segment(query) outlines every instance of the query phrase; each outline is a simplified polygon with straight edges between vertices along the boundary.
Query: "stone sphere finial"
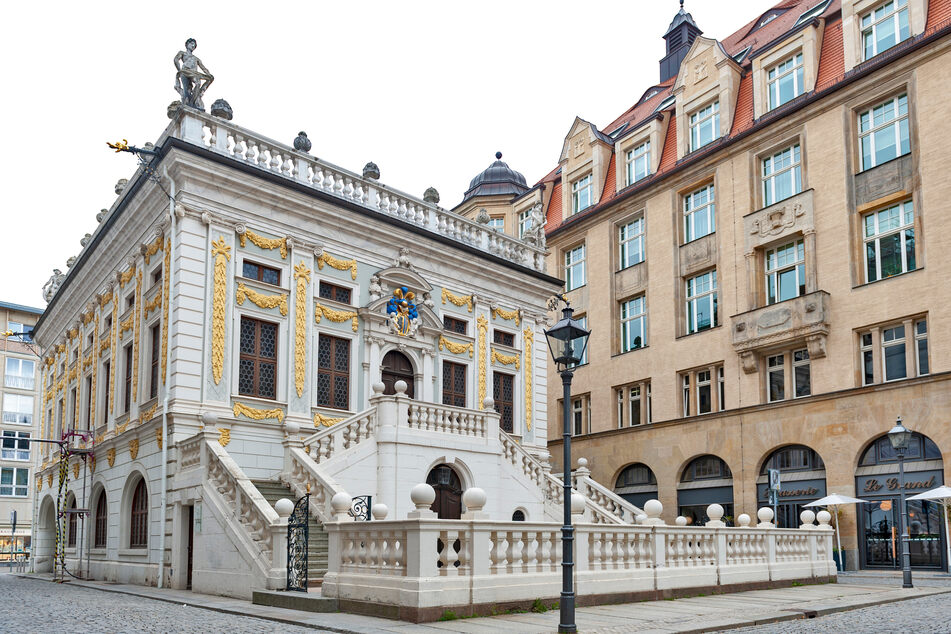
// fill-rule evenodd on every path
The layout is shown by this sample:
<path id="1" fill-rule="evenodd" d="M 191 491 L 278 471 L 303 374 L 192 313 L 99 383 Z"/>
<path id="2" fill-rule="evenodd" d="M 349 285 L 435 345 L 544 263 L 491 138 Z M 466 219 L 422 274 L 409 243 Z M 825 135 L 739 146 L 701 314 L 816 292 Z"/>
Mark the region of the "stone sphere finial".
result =
<path id="1" fill-rule="evenodd" d="M 380 180 L 380 172 L 379 167 L 372 161 L 367 163 L 363 168 L 363 177 L 372 180 Z"/>
<path id="2" fill-rule="evenodd" d="M 663 511 L 663 505 L 659 500 L 651 499 L 646 501 L 643 507 L 644 512 L 646 513 L 649 519 L 654 519 L 659 518 Z"/>
<path id="3" fill-rule="evenodd" d="M 583 514 L 586 506 L 586 499 L 583 494 L 577 493 L 572 493 L 571 498 L 571 511 L 572 515 L 578 515 Z"/>
<path id="4" fill-rule="evenodd" d="M 334 516 L 346 516 L 351 508 L 352 502 L 352 497 L 348 492 L 343 491 L 334 495 L 331 500 L 331 506 Z"/>
<path id="5" fill-rule="evenodd" d="M 687 518 L 683 516 L 678 516 L 675 520 L 675 524 L 678 526 L 686 526 L 687 524 Z"/>
<path id="6" fill-rule="evenodd" d="M 749 527 L 751 522 L 751 518 L 748 514 L 740 514 L 737 518 L 737 522 L 740 527 Z"/>
<path id="7" fill-rule="evenodd" d="M 720 521 L 724 515 L 724 511 L 723 507 L 719 504 L 712 504 L 707 507 L 706 515 L 713 521 Z"/>
<path id="8" fill-rule="evenodd" d="M 767 507 L 761 507 L 757 512 L 757 516 L 761 523 L 765 524 L 767 523 L 771 523 L 774 516 L 774 512 L 771 508 Z"/>
<path id="9" fill-rule="evenodd" d="M 821 528 L 831 528 L 830 524 L 832 517 L 831 513 L 825 510 L 821 510 L 816 514 L 816 518 Z"/>
<path id="10" fill-rule="evenodd" d="M 402 380 L 397 380 L 394 385 L 394 389 L 398 395 L 403 395 L 407 392 L 408 386 L 406 382 Z"/>
<path id="11" fill-rule="evenodd" d="M 220 118 L 231 121 L 233 118 L 233 111 L 231 106 L 226 100 L 219 98 L 212 105 L 210 109 L 211 115 Z"/>
<path id="12" fill-rule="evenodd" d="M 803 526 L 807 526 L 812 527 L 816 516 L 814 512 L 808 509 L 804 510 L 800 513 L 800 519 Z"/>
<path id="13" fill-rule="evenodd" d="M 487 495 L 483 489 L 476 487 L 470 487 L 462 494 L 462 501 L 468 512 L 475 512 L 482 511 L 487 501 Z"/>
<path id="14" fill-rule="evenodd" d="M 490 397 L 486 397 L 483 401 L 483 408 L 487 410 L 494 410 L 494 401 L 495 400 Z"/>
<path id="15" fill-rule="evenodd" d="M 203 424 L 207 427 L 213 427 L 217 424 L 218 416 L 215 412 L 211 411 L 207 411 L 201 414 L 201 420 Z"/>
<path id="16" fill-rule="evenodd" d="M 431 485 L 424 483 L 420 483 L 413 487 L 410 493 L 411 500 L 415 506 L 417 510 L 428 510 L 435 500 L 435 491 Z"/>
<path id="17" fill-rule="evenodd" d="M 588 463 L 587 459 L 583 457 L 579 457 L 577 461 L 578 467 L 579 468 L 587 468 Z"/>
<path id="18" fill-rule="evenodd" d="M 371 388 L 374 394 L 381 395 L 385 390 L 385 385 L 381 382 L 376 382 L 372 384 Z"/>
<path id="19" fill-rule="evenodd" d="M 309 152 L 312 147 L 312 143 L 307 136 L 306 132 L 300 131 L 295 139 L 294 138 L 293 145 L 294 149 L 303 152 Z"/>
<path id="20" fill-rule="evenodd" d="M 294 508 L 294 502 L 286 498 L 281 498 L 274 503 L 274 508 L 275 510 L 281 518 L 286 518 L 290 516 Z"/>
<path id="21" fill-rule="evenodd" d="M 438 204 L 440 200 L 440 196 L 438 191 L 434 187 L 430 187 L 425 190 L 423 197 L 424 201 L 428 203 L 434 204 Z"/>
<path id="22" fill-rule="evenodd" d="M 380 521 L 385 520 L 388 514 L 389 510 L 386 504 L 381 503 L 377 503 L 372 506 L 371 511 L 374 520 Z"/>

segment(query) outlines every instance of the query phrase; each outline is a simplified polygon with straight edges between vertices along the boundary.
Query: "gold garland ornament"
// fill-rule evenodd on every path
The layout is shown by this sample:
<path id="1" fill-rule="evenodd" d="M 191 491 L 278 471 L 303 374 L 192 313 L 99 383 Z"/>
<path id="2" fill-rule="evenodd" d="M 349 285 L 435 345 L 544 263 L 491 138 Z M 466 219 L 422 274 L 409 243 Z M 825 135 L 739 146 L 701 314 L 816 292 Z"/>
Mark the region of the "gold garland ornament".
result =
<path id="1" fill-rule="evenodd" d="M 355 259 L 345 260 L 339 259 L 332 256 L 325 252 L 322 252 L 316 259 L 319 271 L 323 269 L 324 263 L 338 270 L 350 270 L 352 279 L 354 282 L 357 278 L 357 263 Z"/>
<path id="2" fill-rule="evenodd" d="M 227 272 L 227 263 L 230 259 L 231 246 L 226 245 L 223 235 L 217 241 L 212 242 L 212 254 L 215 259 L 213 301 L 212 346 L 212 364 L 213 376 L 215 384 L 219 384 L 222 377 L 223 367 L 225 327 Z"/>
<path id="3" fill-rule="evenodd" d="M 244 404 L 236 401 L 233 406 L 233 416 L 243 415 L 253 420 L 276 419 L 282 423 L 285 415 L 282 409 L 278 408 L 264 409 L 253 408 Z"/>
<path id="4" fill-rule="evenodd" d="M 100 345 L 99 354 L 100 358 L 102 357 L 103 353 L 104 352 L 110 348 L 110 341 L 107 337 L 107 339 L 103 341 L 101 341 Z"/>
<path id="5" fill-rule="evenodd" d="M 132 278 L 136 272 L 136 268 L 134 264 L 126 271 L 119 276 L 119 281 L 120 287 L 124 287 Z"/>
<path id="6" fill-rule="evenodd" d="M 477 406 L 480 410 L 484 409 L 484 403 L 486 396 L 486 379 L 487 375 L 486 356 L 486 342 L 488 326 L 488 321 L 483 314 L 477 318 L 478 341 L 478 375 L 479 379 L 478 390 L 478 399 Z"/>
<path id="7" fill-rule="evenodd" d="M 346 417 L 333 418 L 325 416 L 318 412 L 315 413 L 313 418 L 314 426 L 317 427 L 323 426 L 328 427 L 332 426 L 346 419 Z"/>
<path id="8" fill-rule="evenodd" d="M 116 412 L 115 397 L 115 385 L 117 372 L 116 368 L 117 342 L 116 306 L 113 304 L 113 311 L 111 333 L 111 359 L 109 377 L 110 381 L 109 388 L 109 399 L 107 411 Z"/>
<path id="9" fill-rule="evenodd" d="M 164 237 L 160 235 L 156 237 L 155 241 L 147 246 L 144 252 L 144 258 L 147 266 L 150 262 L 151 256 L 156 254 L 158 251 L 163 249 L 164 241 Z M 166 272 L 163 269 L 163 276 Z"/>
<path id="10" fill-rule="evenodd" d="M 322 305 L 316 302 L 315 309 L 315 323 L 320 324 L 322 317 L 326 317 L 330 321 L 338 323 L 343 322 L 349 319 L 352 320 L 352 331 L 357 332 L 359 327 L 358 318 L 358 313 L 355 311 L 338 311 Z"/>
<path id="11" fill-rule="evenodd" d="M 473 295 L 456 295 L 443 287 L 441 294 L 442 304 L 445 305 L 447 300 L 458 307 L 467 306 L 469 314 L 473 311 Z"/>
<path id="12" fill-rule="evenodd" d="M 51 472 L 47 474 L 47 486 L 50 487 L 52 486 L 53 474 L 52 472 Z"/>
<path id="13" fill-rule="evenodd" d="M 128 427 L 130 423 L 126 422 L 128 423 L 122 424 L 120 424 L 116 425 L 116 435 L 119 435 L 125 432 Z"/>
<path id="14" fill-rule="evenodd" d="M 136 460 L 138 454 L 139 446 L 139 441 L 137 438 L 130 440 L 129 445 L 129 451 L 131 460 Z"/>
<path id="15" fill-rule="evenodd" d="M 515 365 L 516 370 L 520 369 L 520 357 L 518 354 L 512 355 L 506 355 L 501 353 L 494 349 L 492 349 L 492 361 L 506 365 Z"/>
<path id="16" fill-rule="evenodd" d="M 109 291 L 100 298 L 100 307 L 104 309 L 104 306 L 112 301 L 113 297 L 113 292 Z"/>
<path id="17" fill-rule="evenodd" d="M 219 432 L 219 436 L 218 441 L 221 446 L 225 447 L 229 444 L 231 439 L 230 434 L 231 431 L 230 428 L 216 428 Z"/>
<path id="18" fill-rule="evenodd" d="M 144 411 L 140 416 L 140 420 L 143 424 L 151 420 L 157 411 L 159 406 L 158 402 L 155 402 L 149 409 Z"/>
<path id="19" fill-rule="evenodd" d="M 439 351 L 444 350 L 444 346 L 450 353 L 457 354 L 463 354 L 468 352 L 470 358 L 473 358 L 474 348 L 474 344 L 470 342 L 464 344 L 451 341 L 440 335 L 438 346 Z"/>
<path id="20" fill-rule="evenodd" d="M 244 283 L 239 283 L 236 293 L 237 305 L 243 305 L 245 299 L 249 299 L 257 306 L 264 309 L 269 309 L 279 307 L 282 316 L 286 316 L 288 312 L 287 294 L 283 293 L 272 295 L 267 295 L 259 293 L 245 286 Z"/>
<path id="21" fill-rule="evenodd" d="M 294 269 L 295 278 L 297 283 L 295 301 L 295 385 L 298 397 L 302 397 L 306 378 L 306 301 L 307 287 L 311 279 L 311 272 L 304 262 L 300 262 Z"/>
<path id="22" fill-rule="evenodd" d="M 163 298 L 161 293 L 156 293 L 155 297 L 150 301 L 145 304 L 144 309 L 145 316 L 148 317 L 149 313 L 161 307 Z"/>
<path id="23" fill-rule="evenodd" d="M 36 479 L 36 489 L 39 493 L 42 489 L 42 476 L 41 476 L 37 478 Z"/>
<path id="24" fill-rule="evenodd" d="M 523 330 L 523 346 L 525 357 L 525 417 L 527 430 L 532 430 L 533 390 L 533 368 L 532 353 L 534 338 L 533 329 L 527 328 Z"/>
<path id="25" fill-rule="evenodd" d="M 135 315 L 133 312 L 124 322 L 120 323 L 119 332 L 120 337 L 128 330 L 132 329 L 134 325 L 134 319 Z"/>
<path id="26" fill-rule="evenodd" d="M 242 248 L 246 247 L 246 240 L 250 240 L 255 245 L 264 250 L 270 250 L 279 248 L 282 259 L 286 259 L 288 251 L 286 238 L 266 238 L 249 230 L 245 230 L 245 232 L 238 235 L 239 242 Z"/>
<path id="27" fill-rule="evenodd" d="M 514 319 L 514 324 L 517 328 L 520 324 L 520 315 L 521 311 L 518 309 L 508 311 L 497 307 L 492 309 L 493 316 L 501 319 L 510 321 Z"/>

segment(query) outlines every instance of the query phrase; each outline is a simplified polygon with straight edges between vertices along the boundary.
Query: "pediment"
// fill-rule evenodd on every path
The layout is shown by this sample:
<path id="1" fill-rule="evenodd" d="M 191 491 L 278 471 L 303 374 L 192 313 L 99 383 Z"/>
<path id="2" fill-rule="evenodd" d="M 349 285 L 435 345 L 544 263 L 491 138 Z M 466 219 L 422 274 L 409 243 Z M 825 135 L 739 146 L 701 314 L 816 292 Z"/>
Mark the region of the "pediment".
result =
<path id="1" fill-rule="evenodd" d="M 729 56 L 718 41 L 712 38 L 698 36 L 694 41 L 683 61 L 672 90 L 675 94 L 686 89 L 692 89 L 693 92 L 702 91 L 708 82 L 712 85 L 718 81 L 719 75 L 719 68 L 724 64 L 731 64 L 737 73 L 742 71 L 741 67 Z"/>
<path id="2" fill-rule="evenodd" d="M 576 116 L 574 121 L 565 138 L 559 161 L 560 162 L 581 157 L 587 151 L 591 144 L 602 140 L 595 125 Z"/>
<path id="3" fill-rule="evenodd" d="M 421 296 L 425 293 L 431 292 L 433 288 L 415 269 L 409 267 L 397 266 L 379 270 L 375 275 L 384 286 L 384 291 L 391 292 L 395 288 L 401 286 L 406 286 L 412 291 Z"/>

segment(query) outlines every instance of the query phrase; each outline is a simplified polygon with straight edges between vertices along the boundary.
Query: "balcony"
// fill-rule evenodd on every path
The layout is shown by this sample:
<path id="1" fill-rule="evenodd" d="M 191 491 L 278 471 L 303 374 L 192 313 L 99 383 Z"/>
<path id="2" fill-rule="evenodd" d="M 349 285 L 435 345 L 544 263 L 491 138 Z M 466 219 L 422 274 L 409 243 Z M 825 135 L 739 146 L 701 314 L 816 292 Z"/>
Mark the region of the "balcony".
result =
<path id="1" fill-rule="evenodd" d="M 826 357 L 826 338 L 829 331 L 830 297 L 826 291 L 816 291 L 785 301 L 731 316 L 732 342 L 735 350 L 740 357 L 744 371 L 749 374 L 757 371 L 757 353 L 769 349 L 777 349 L 793 343 L 805 341 L 811 359 Z"/>

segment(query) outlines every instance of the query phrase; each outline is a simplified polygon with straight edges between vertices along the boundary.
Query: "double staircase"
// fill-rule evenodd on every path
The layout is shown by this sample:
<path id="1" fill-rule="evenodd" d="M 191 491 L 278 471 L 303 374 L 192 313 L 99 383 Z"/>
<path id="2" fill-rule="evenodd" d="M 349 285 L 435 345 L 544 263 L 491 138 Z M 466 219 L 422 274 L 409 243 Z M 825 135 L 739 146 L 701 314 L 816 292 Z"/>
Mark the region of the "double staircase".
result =
<path id="1" fill-rule="evenodd" d="M 311 513 L 308 529 L 308 585 L 319 587 L 328 568 L 328 537 L 321 522 Z M 286 498 L 295 501 L 295 497 L 290 488 L 282 483 L 268 480 L 251 480 L 253 484 L 272 508 L 280 498 Z"/>

